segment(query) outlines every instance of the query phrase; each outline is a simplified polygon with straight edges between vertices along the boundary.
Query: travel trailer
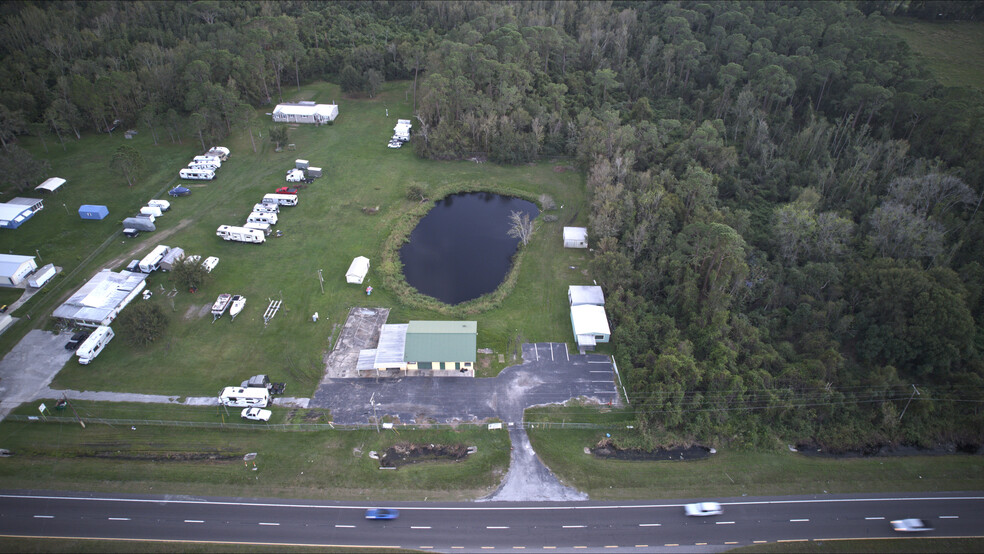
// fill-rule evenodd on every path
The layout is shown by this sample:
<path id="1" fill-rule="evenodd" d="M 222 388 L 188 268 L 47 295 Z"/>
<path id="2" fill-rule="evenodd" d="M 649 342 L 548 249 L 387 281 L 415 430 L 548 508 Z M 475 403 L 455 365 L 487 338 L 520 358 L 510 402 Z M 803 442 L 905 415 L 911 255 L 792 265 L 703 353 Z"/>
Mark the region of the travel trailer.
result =
<path id="1" fill-rule="evenodd" d="M 146 205 L 159 208 L 162 212 L 167 212 L 170 208 L 170 202 L 166 200 L 160 199 L 151 199 Z"/>
<path id="2" fill-rule="evenodd" d="M 79 347 L 76 352 L 80 364 L 87 365 L 95 358 L 112 339 L 116 335 L 109 326 L 99 326 L 93 332 Z"/>
<path id="3" fill-rule="evenodd" d="M 185 168 L 179 171 L 179 177 L 183 179 L 192 180 L 212 180 L 215 178 L 215 174 L 214 170 L 200 169 L 202 170 Z"/>
<path id="4" fill-rule="evenodd" d="M 170 250 L 170 247 L 163 245 L 158 245 L 146 256 L 140 261 L 139 266 L 141 272 L 146 273 L 150 273 L 158 269 L 161 262 Z"/>
<path id="5" fill-rule="evenodd" d="M 217 228 L 216 234 L 227 241 L 235 241 L 249 243 L 261 243 L 265 242 L 265 234 L 260 230 L 226 225 L 222 225 Z"/>
<path id="6" fill-rule="evenodd" d="M 263 202 L 277 204 L 281 206 L 293 206 L 297 205 L 298 199 L 298 195 L 284 194 L 266 194 L 263 198 Z"/>
<path id="7" fill-rule="evenodd" d="M 152 206 L 145 206 L 140 208 L 140 214 L 151 215 L 155 217 L 161 217 L 162 213 L 160 208 Z"/>
<path id="8" fill-rule="evenodd" d="M 201 156 L 195 156 L 192 161 L 192 163 L 214 163 L 221 167 L 221 160 L 218 156 L 206 155 Z"/>
<path id="9" fill-rule="evenodd" d="M 253 229 L 262 231 L 268 237 L 271 233 L 271 225 L 267 223 L 260 223 L 248 222 L 242 227 L 249 229 Z"/>
<path id="10" fill-rule="evenodd" d="M 214 171 L 220 168 L 219 164 L 210 161 L 208 162 L 192 162 L 188 164 L 187 168 L 194 170 L 210 170 Z"/>
<path id="11" fill-rule="evenodd" d="M 129 229 L 137 231 L 155 231 L 156 228 L 153 222 L 148 219 L 142 218 L 135 217 L 124 219 L 122 223 L 125 229 Z"/>
<path id="12" fill-rule="evenodd" d="M 297 169 L 293 169 L 286 174 L 286 182 L 300 182 L 305 179 L 305 175 L 303 170 Z"/>
<path id="13" fill-rule="evenodd" d="M 247 219 L 247 223 L 263 223 L 272 225 L 276 225 L 278 220 L 277 214 L 266 212 L 252 212 Z"/>
<path id="14" fill-rule="evenodd" d="M 232 407 L 257 407 L 264 408 L 269 404 L 270 398 L 269 390 L 267 388 L 253 387 L 225 387 L 219 394 L 218 399 L 221 405 Z"/>
<path id="15" fill-rule="evenodd" d="M 279 205 L 275 203 L 258 203 L 253 206 L 252 212 L 279 213 Z"/>
<path id="16" fill-rule="evenodd" d="M 221 146 L 214 146 L 205 154 L 208 156 L 217 157 L 223 162 L 227 160 L 231 154 L 231 152 L 228 148 Z"/>

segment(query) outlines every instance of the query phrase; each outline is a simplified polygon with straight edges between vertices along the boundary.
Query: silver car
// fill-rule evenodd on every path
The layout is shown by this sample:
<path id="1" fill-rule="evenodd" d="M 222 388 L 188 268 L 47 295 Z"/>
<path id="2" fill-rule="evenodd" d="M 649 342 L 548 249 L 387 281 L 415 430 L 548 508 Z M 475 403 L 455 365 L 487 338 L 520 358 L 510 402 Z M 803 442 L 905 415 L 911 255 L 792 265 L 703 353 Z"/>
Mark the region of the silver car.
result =
<path id="1" fill-rule="evenodd" d="M 685 505 L 685 511 L 687 516 L 699 516 L 697 517 L 708 516 L 721 515 L 723 512 L 721 505 L 715 502 L 703 502 Z"/>

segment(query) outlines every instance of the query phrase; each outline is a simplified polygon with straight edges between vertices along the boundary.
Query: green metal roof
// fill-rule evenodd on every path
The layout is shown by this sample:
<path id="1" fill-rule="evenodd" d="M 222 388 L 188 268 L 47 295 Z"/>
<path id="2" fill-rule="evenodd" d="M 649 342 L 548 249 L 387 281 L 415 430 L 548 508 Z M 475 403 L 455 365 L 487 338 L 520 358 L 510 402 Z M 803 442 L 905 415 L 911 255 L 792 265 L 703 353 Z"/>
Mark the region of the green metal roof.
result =
<path id="1" fill-rule="evenodd" d="M 477 342 L 477 321 L 410 321 L 407 329 L 405 349 L 405 361 L 410 362 L 474 362 L 476 358 Z"/>

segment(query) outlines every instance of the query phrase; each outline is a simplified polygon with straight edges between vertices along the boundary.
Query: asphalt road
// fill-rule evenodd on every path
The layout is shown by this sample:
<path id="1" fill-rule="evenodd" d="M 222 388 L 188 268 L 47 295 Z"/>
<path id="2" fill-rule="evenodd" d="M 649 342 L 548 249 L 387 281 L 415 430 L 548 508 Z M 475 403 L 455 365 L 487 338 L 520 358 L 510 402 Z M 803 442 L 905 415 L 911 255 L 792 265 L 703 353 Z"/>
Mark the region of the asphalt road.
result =
<path id="1" fill-rule="evenodd" d="M 117 496 L 94 494 L 8 491 L 0 495 L 0 536 L 116 538 L 244 543 L 271 545 L 303 544 L 329 546 L 393 547 L 451 552 L 487 552 L 491 550 L 527 550 L 561 552 L 604 551 L 658 552 L 663 551 L 714 552 L 754 543 L 829 539 L 898 537 L 888 523 L 894 518 L 921 517 L 936 528 L 920 536 L 980 537 L 984 528 L 984 493 L 961 493 L 802 497 L 770 497 L 721 499 L 725 514 L 708 518 L 689 518 L 683 515 L 683 501 L 603 503 L 430 503 L 390 505 L 400 510 L 400 518 L 390 521 L 368 521 L 363 516 L 366 505 L 304 501 L 171 497 Z"/>

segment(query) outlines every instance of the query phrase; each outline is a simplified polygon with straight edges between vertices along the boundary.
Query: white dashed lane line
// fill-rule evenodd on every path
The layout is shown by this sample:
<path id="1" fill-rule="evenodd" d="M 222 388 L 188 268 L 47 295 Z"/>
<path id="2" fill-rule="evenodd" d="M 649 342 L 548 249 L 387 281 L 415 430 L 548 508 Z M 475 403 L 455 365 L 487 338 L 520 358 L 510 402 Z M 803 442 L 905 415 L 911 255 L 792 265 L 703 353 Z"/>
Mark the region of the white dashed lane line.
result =
<path id="1" fill-rule="evenodd" d="M 585 528 L 587 526 L 583 525 L 565 525 L 561 527 L 565 529 Z"/>
<path id="2" fill-rule="evenodd" d="M 886 518 L 882 517 L 865 517 L 865 520 L 883 520 Z"/>
<path id="3" fill-rule="evenodd" d="M 410 529 L 431 529 L 431 527 L 429 526 L 411 526 Z"/>
<path id="4" fill-rule="evenodd" d="M 724 525 L 735 524 L 735 522 L 733 521 L 724 521 L 722 522 L 714 522 L 718 525 Z"/>
<path id="5" fill-rule="evenodd" d="M 258 524 L 262 526 L 278 526 L 281 524 L 274 522 L 259 522 Z"/>
<path id="6" fill-rule="evenodd" d="M 639 524 L 640 527 L 659 527 L 662 525 L 658 523 L 642 523 L 644 524 Z"/>
<path id="7" fill-rule="evenodd" d="M 41 519 L 52 519 L 56 516 L 48 515 L 35 515 L 32 517 L 36 518 Z"/>
<path id="8" fill-rule="evenodd" d="M 807 519 L 791 519 L 788 521 L 793 522 L 808 522 L 811 520 Z"/>
<path id="9" fill-rule="evenodd" d="M 509 529 L 509 527 L 507 526 L 488 526 L 485 528 L 490 529 Z"/>
<path id="10" fill-rule="evenodd" d="M 130 521 L 130 518 L 123 518 L 111 517 L 107 519 L 111 521 Z"/>
<path id="11" fill-rule="evenodd" d="M 946 515 L 948 516 L 939 516 L 939 519 L 957 519 L 960 517 L 958 516 Z"/>
<path id="12" fill-rule="evenodd" d="M 335 527 L 338 528 L 355 528 L 355 525 L 346 525 L 336 524 Z"/>
<path id="13" fill-rule="evenodd" d="M 189 523 L 200 524 L 204 523 L 204 520 L 184 520 L 184 523 Z"/>

